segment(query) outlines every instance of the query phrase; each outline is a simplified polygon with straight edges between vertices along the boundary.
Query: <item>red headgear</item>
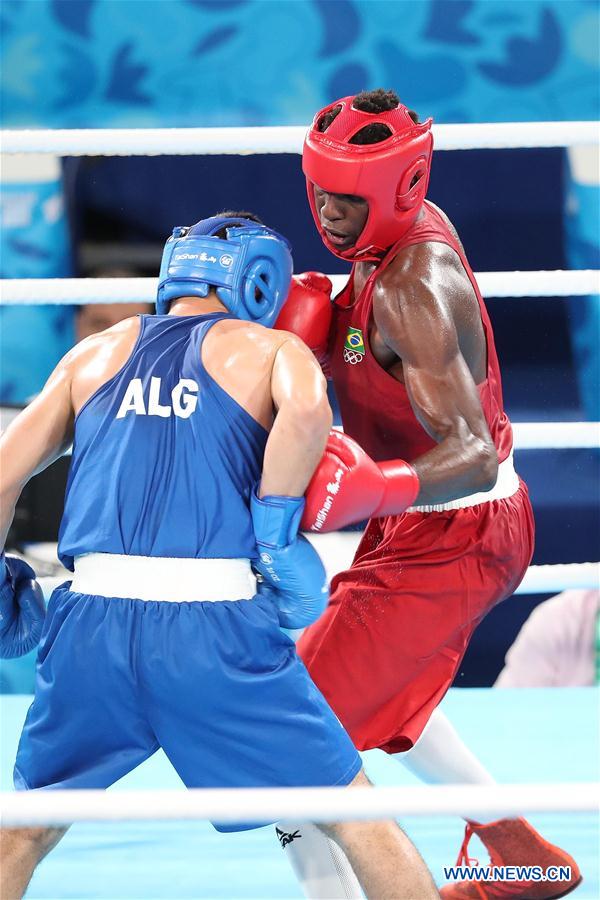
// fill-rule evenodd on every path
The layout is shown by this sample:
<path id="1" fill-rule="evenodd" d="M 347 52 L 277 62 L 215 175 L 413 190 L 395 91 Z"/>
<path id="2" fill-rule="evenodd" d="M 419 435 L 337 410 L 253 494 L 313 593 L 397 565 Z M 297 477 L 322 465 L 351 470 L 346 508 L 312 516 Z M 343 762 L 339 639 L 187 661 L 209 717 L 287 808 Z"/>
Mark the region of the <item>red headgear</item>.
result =
<path id="1" fill-rule="evenodd" d="M 308 198 L 316 225 L 326 246 L 336 255 L 344 259 L 359 260 L 377 259 L 409 229 L 421 209 L 428 186 L 433 145 L 431 118 L 421 124 L 415 124 L 404 105 L 379 113 L 369 113 L 353 108 L 354 96 L 348 96 L 318 111 L 306 136 L 303 151 L 303 170 L 307 180 Z M 356 195 L 365 199 L 369 206 L 367 222 L 353 247 L 341 250 L 328 240 L 321 225 L 315 202 L 313 184 L 329 193 Z M 349 142 L 365 125 L 384 124 L 392 131 L 389 137 L 377 143 L 362 145 Z M 332 122 L 322 133 L 317 125 L 325 115 L 338 107 L 342 107 Z"/>

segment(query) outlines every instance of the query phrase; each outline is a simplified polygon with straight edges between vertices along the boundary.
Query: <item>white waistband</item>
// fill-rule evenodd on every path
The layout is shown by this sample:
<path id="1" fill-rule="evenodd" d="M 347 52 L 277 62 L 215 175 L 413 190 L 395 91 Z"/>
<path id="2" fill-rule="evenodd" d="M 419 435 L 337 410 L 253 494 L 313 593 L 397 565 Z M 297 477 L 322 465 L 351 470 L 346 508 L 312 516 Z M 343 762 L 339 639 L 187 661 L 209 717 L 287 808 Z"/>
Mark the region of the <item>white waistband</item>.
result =
<path id="1" fill-rule="evenodd" d="M 256 583 L 248 559 L 199 559 L 150 557 L 97 553 L 93 553 L 75 558 L 75 572 L 71 587 L 73 592 L 119 598 L 130 598 L 148 601 L 192 602 L 197 601 L 226 601 L 252 598 L 256 592 Z"/>
<path id="2" fill-rule="evenodd" d="M 504 461 L 499 464 L 496 485 L 488 492 L 479 492 L 441 504 L 414 506 L 407 509 L 407 513 L 414 512 L 427 513 L 461 509 L 470 507 L 495 500 L 504 499 L 514 495 L 519 487 L 519 480 L 514 468 L 513 455 L 512 449 L 510 454 Z"/>

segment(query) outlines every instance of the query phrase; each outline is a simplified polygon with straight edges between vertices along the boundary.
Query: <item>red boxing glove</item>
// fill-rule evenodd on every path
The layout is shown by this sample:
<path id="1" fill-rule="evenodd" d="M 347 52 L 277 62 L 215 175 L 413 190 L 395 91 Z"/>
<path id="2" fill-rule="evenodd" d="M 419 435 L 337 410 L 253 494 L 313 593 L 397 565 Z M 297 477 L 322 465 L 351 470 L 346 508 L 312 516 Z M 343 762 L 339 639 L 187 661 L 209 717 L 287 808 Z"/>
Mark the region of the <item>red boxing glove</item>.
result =
<path id="1" fill-rule="evenodd" d="M 416 472 L 409 464 L 401 460 L 393 460 L 380 463 L 374 462 L 354 440 L 339 431 L 332 431 L 329 436 L 325 452 L 305 493 L 306 502 L 301 527 L 314 532 L 330 532 L 371 517 L 400 514 L 413 504 L 419 491 L 419 480 Z"/>
<path id="2" fill-rule="evenodd" d="M 327 348 L 332 316 L 332 306 L 331 299 L 332 283 L 326 275 L 314 271 L 292 277 L 289 294 L 274 325 L 276 329 L 289 331 L 301 338 L 314 354 L 322 366 L 327 364 Z"/>

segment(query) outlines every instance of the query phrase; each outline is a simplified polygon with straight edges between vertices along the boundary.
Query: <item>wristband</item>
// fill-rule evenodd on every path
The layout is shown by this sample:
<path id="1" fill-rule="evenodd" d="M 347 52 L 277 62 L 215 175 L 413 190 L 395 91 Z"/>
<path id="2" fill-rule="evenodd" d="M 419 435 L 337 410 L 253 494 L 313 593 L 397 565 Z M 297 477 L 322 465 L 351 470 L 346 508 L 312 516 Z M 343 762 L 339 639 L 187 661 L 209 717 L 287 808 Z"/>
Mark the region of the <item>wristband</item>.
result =
<path id="1" fill-rule="evenodd" d="M 254 531 L 257 542 L 268 547 L 280 549 L 292 543 L 296 538 L 305 504 L 305 497 L 274 496 L 270 495 L 259 499 L 255 490 L 251 497 L 250 509 L 253 523 Z"/>

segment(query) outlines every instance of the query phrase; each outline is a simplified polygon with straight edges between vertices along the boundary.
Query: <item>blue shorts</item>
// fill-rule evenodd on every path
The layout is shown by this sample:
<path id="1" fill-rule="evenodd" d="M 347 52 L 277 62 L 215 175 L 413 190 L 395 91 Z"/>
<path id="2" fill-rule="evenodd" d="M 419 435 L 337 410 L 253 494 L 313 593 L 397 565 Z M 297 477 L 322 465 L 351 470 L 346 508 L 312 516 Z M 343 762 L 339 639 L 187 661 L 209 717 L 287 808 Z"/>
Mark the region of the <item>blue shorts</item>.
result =
<path id="1" fill-rule="evenodd" d="M 104 597 L 70 592 L 70 582 L 53 591 L 38 654 L 35 695 L 21 735 L 15 768 L 15 788 L 106 788 L 162 748 L 187 787 L 333 786 L 349 784 L 361 768 L 361 760 L 350 739 L 297 657 L 293 641 L 281 631 L 273 601 L 265 597 L 223 602 L 158 602 Z M 221 831 L 243 830 L 257 825 L 214 825 Z"/>

